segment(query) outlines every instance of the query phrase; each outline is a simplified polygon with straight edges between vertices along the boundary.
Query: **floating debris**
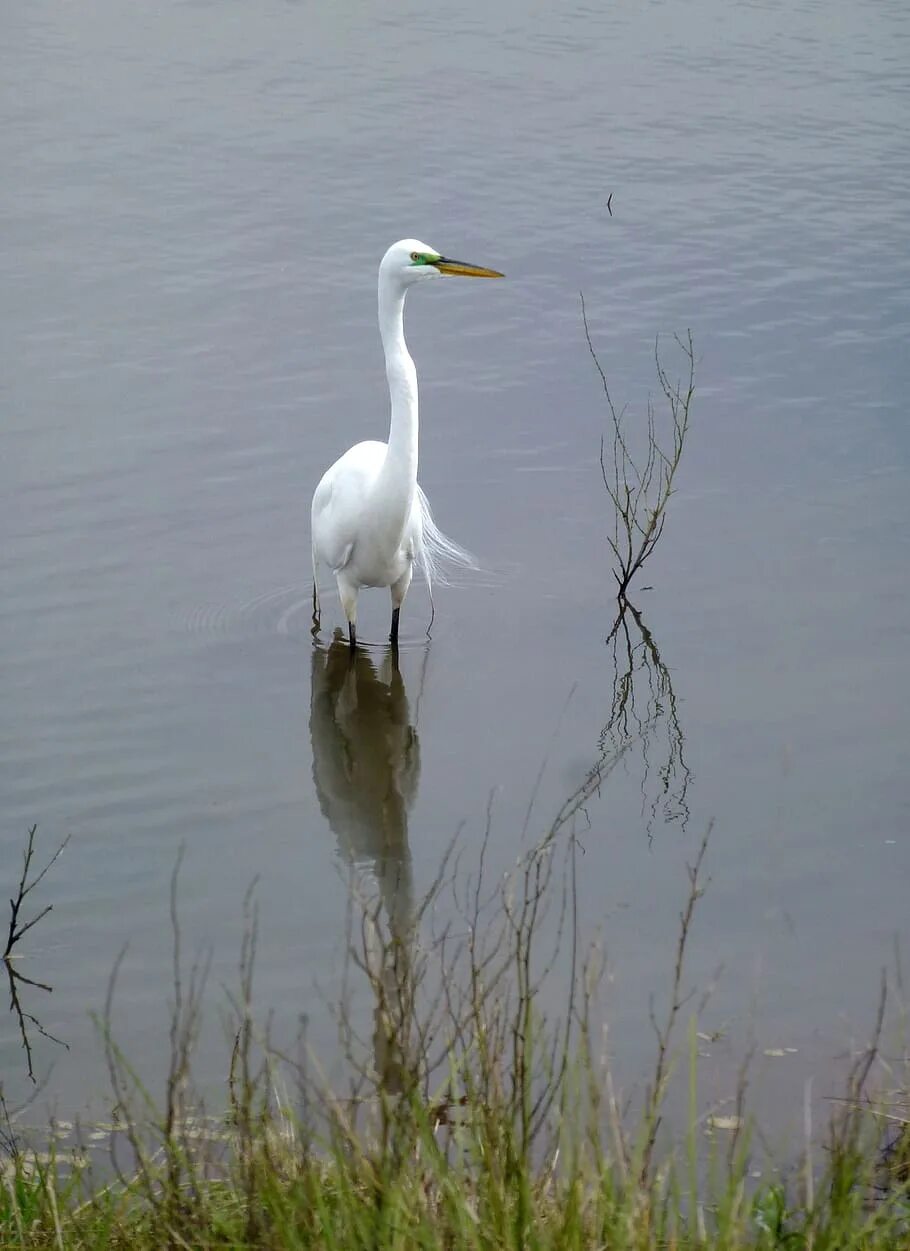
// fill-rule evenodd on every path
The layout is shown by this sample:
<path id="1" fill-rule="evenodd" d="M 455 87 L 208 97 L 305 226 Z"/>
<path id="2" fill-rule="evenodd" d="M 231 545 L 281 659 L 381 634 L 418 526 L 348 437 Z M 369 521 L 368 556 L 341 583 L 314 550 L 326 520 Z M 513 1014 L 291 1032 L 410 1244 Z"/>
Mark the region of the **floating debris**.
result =
<path id="1" fill-rule="evenodd" d="M 76 1171 L 88 1167 L 89 1161 L 87 1156 L 79 1150 L 67 1151 L 37 1151 L 27 1150 L 18 1155 L 0 1160 L 0 1178 L 8 1182 L 14 1179 L 17 1175 L 27 1180 L 34 1178 L 50 1167 L 56 1170 L 65 1169 Z"/>
<path id="2" fill-rule="evenodd" d="M 736 1115 L 719 1115 L 707 1117 L 707 1124 L 710 1129 L 729 1131 L 737 1130 L 743 1126 L 743 1118 Z"/>

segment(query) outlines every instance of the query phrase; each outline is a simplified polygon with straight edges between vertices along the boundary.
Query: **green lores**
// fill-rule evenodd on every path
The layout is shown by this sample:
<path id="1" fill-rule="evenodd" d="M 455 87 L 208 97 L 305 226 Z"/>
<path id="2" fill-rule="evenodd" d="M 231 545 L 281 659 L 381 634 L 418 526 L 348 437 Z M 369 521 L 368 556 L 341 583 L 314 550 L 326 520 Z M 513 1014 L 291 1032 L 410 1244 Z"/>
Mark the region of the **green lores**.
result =
<path id="1" fill-rule="evenodd" d="M 410 254 L 412 266 L 431 266 L 437 269 L 439 273 L 467 277 L 500 278 L 504 276 L 501 272 L 465 262 L 453 260 L 434 252 L 421 252 L 415 251 Z"/>

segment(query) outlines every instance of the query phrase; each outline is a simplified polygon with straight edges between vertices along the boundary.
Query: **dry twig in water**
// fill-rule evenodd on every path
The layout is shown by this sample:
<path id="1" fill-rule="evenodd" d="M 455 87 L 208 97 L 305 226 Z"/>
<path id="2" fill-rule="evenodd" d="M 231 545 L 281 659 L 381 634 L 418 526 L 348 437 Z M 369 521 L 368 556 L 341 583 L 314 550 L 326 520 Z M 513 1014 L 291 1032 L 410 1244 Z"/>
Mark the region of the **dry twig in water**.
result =
<path id="1" fill-rule="evenodd" d="M 10 916 L 5 948 L 2 959 L 8 980 L 10 1009 L 17 1017 L 22 1045 L 26 1055 L 29 1078 L 34 1084 L 37 1080 L 34 1072 L 32 1047 L 29 1035 L 29 1025 L 33 1026 L 41 1035 L 66 1048 L 66 1043 L 47 1031 L 37 1017 L 23 1008 L 20 998 L 20 987 L 27 986 L 52 993 L 52 986 L 28 977 L 15 967 L 16 954 L 14 950 L 25 935 L 53 909 L 50 903 L 28 921 L 20 921 L 21 908 L 26 898 L 43 879 L 61 854 L 70 839 L 68 835 L 41 871 L 30 880 L 37 825 L 33 825 L 28 832 L 22 870 L 15 896 L 9 899 Z"/>
<path id="2" fill-rule="evenodd" d="M 601 440 L 600 463 L 604 484 L 614 508 L 613 534 L 607 538 L 615 560 L 613 572 L 618 588 L 618 599 L 624 603 L 629 584 L 653 551 L 663 532 L 668 504 L 685 443 L 694 391 L 695 358 L 691 330 L 683 338 L 674 334 L 674 340 L 682 352 L 686 363 L 686 381 L 672 382 L 661 360 L 659 337 L 655 342 L 655 363 L 659 385 L 669 407 L 671 422 L 669 447 L 659 435 L 653 401 L 649 395 L 645 446 L 640 450 L 634 445 L 626 419 L 626 409 L 615 408 L 606 375 L 591 340 L 584 298 L 581 293 L 582 316 L 587 346 L 601 380 L 611 419 L 612 431 L 611 457 L 607 455 L 606 440 Z"/>

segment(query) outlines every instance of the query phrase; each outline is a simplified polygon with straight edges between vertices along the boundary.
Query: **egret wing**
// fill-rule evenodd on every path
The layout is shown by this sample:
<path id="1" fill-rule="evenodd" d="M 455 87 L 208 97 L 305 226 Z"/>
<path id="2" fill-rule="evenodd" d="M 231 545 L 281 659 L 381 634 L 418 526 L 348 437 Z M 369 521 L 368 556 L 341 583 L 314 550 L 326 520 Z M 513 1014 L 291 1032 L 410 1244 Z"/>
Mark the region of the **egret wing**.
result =
<path id="1" fill-rule="evenodd" d="M 358 532 L 365 503 L 385 457 L 386 445 L 376 441 L 366 441 L 353 446 L 327 470 L 314 492 L 311 517 L 313 545 L 316 558 L 327 565 L 336 573 L 344 567 L 350 559 Z"/>

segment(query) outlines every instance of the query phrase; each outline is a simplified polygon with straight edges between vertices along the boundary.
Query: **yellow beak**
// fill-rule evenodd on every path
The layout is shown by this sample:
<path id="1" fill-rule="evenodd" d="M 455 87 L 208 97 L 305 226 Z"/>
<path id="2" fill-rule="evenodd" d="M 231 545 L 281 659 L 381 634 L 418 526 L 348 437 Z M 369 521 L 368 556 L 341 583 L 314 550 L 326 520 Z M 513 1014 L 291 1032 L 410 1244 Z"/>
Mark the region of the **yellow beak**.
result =
<path id="1" fill-rule="evenodd" d="M 495 270 L 442 257 L 432 263 L 443 274 L 448 275 L 485 278 L 501 278 L 505 275 Z"/>

